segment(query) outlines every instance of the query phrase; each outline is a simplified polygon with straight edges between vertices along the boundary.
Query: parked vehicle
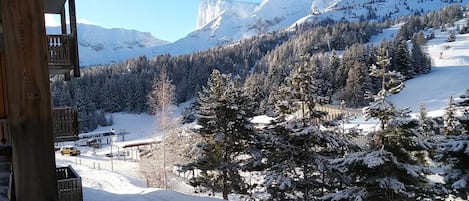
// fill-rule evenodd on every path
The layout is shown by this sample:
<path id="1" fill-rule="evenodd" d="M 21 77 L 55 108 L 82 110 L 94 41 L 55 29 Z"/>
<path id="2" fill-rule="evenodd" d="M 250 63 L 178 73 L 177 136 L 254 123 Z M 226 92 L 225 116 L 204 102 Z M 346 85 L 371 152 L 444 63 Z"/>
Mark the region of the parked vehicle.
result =
<path id="1" fill-rule="evenodd" d="M 108 157 L 124 156 L 128 156 L 127 155 L 124 151 L 120 151 L 118 152 L 116 151 L 111 154 L 112 153 L 106 153 L 105 156 Z"/>
<path id="2" fill-rule="evenodd" d="M 60 149 L 60 153 L 63 155 L 67 154 L 73 156 L 80 155 L 81 153 L 80 149 L 79 151 L 75 146 L 67 145 L 69 146 L 62 146 Z"/>

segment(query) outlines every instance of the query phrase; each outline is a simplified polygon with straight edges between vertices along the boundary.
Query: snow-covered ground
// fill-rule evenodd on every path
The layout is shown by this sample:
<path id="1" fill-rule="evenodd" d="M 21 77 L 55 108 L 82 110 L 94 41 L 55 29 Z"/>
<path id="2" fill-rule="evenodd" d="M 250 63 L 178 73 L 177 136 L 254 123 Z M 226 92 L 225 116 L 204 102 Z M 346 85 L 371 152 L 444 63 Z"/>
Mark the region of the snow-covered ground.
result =
<path id="1" fill-rule="evenodd" d="M 380 45 L 380 43 L 384 40 L 389 40 L 387 41 L 394 39 L 397 33 L 401 27 L 404 23 L 400 23 L 395 25 L 394 25 L 389 28 L 383 30 L 382 33 L 375 35 L 371 37 L 369 43 L 366 44 L 369 45 L 376 45 L 374 46 Z"/>
<path id="2" fill-rule="evenodd" d="M 181 183 L 177 189 L 179 192 L 154 188 L 147 188 L 144 178 L 140 175 L 138 162 L 128 159 L 124 161 L 122 157 L 112 160 L 104 155 L 111 152 L 109 145 L 103 145 L 103 147 L 98 149 L 82 146 L 79 147 L 82 153 L 80 156 L 63 156 L 58 152 L 56 152 L 56 162 L 57 166 L 66 166 L 71 165 L 77 172 L 82 179 L 84 201 L 100 201 L 104 200 L 121 201 L 213 201 L 221 199 L 210 197 L 204 197 L 201 195 L 192 195 L 193 189 L 185 183 Z M 117 131 L 123 130 L 130 133 L 125 136 L 126 142 L 140 140 L 151 139 L 159 137 L 159 128 L 155 116 L 147 114 L 140 114 L 114 113 L 113 116 L 114 125 L 110 127 L 100 127 L 93 132 L 109 131 L 113 128 Z M 172 116 L 176 117 L 180 116 L 182 110 L 187 107 L 190 103 L 185 103 L 173 108 Z M 73 144 L 72 142 L 58 144 L 60 145 L 69 144 Z M 113 145 L 115 154 L 117 146 Z M 118 139 L 118 143 L 122 143 L 122 139 Z"/>
<path id="3" fill-rule="evenodd" d="M 122 174 L 106 170 L 100 170 L 91 168 L 84 165 L 75 164 L 64 160 L 58 159 L 57 161 L 57 165 L 62 166 L 72 165 L 82 179 L 84 201 L 101 201 L 105 200 L 114 201 L 214 201 L 219 199 L 189 195 L 173 191 L 153 188 L 147 188 L 144 182 L 141 180 L 126 176 Z"/>

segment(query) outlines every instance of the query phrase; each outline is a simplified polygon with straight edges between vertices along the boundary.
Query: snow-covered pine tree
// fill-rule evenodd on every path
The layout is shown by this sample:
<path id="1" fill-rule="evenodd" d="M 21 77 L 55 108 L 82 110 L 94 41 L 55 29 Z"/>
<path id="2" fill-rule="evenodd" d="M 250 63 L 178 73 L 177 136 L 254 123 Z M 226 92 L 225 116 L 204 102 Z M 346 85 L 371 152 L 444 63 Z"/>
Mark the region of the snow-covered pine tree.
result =
<path id="1" fill-rule="evenodd" d="M 403 111 L 396 110 L 393 104 L 387 100 L 387 97 L 393 94 L 399 93 L 404 87 L 404 82 L 403 84 L 404 77 L 399 73 L 394 71 L 388 72 L 387 68 L 390 64 L 390 59 L 386 55 L 386 51 L 384 48 L 380 48 L 377 57 L 377 65 L 372 65 L 370 69 L 370 75 L 381 79 L 381 89 L 378 94 L 373 96 L 374 101 L 370 102 L 369 106 L 365 108 L 365 117 L 367 120 L 371 118 L 376 118 L 380 120 L 381 124 L 381 129 L 384 130 L 386 126 L 392 118 L 399 116 Z"/>
<path id="2" fill-rule="evenodd" d="M 344 140 L 340 139 L 334 134 L 320 129 L 320 125 L 317 123 L 320 117 L 320 112 L 314 111 L 314 106 L 316 99 L 313 86 L 314 82 L 313 77 L 309 74 L 311 66 L 301 62 L 287 79 L 286 84 L 281 90 L 285 96 L 278 98 L 277 111 L 276 110 L 277 117 L 275 121 L 265 129 L 263 133 L 264 141 L 263 149 L 265 158 L 266 174 L 264 183 L 270 196 L 269 200 L 314 200 L 335 188 L 334 183 L 328 175 L 327 168 L 327 159 L 334 156 L 338 155 L 341 147 L 347 148 L 348 144 Z M 295 107 L 298 115 L 291 117 L 292 112 L 295 112 Z M 287 116 L 292 119 L 287 121 Z"/>
<path id="3" fill-rule="evenodd" d="M 451 189 L 450 194 L 454 195 L 463 199 L 464 200 L 469 200 L 469 150 L 469 137 L 468 133 L 463 133 L 457 136 L 447 136 L 439 143 L 440 149 L 438 150 L 439 154 L 438 159 L 439 162 L 443 162 L 445 170 L 444 176 L 444 180 L 446 188 Z"/>
<path id="4" fill-rule="evenodd" d="M 324 200 L 364 200 L 368 201 L 381 200 L 422 200 L 426 198 L 434 198 L 434 193 L 428 185 L 428 180 L 426 177 L 426 169 L 421 163 L 422 160 L 418 158 L 418 151 L 431 148 L 430 143 L 426 142 L 422 137 L 415 129 L 418 123 L 416 120 L 408 120 L 407 110 L 399 110 L 395 109 L 393 104 L 387 100 L 388 95 L 399 92 L 403 88 L 402 77 L 399 73 L 391 72 L 387 72 L 386 68 L 389 64 L 389 59 L 385 56 L 384 49 L 381 49 L 378 58 L 377 66 L 373 65 L 371 69 L 371 75 L 382 78 L 382 88 L 380 92 L 374 96 L 374 101 L 365 109 L 367 118 L 375 117 L 381 121 L 381 130 L 377 132 L 376 137 L 375 146 L 371 146 L 369 150 L 348 154 L 341 158 L 331 160 L 331 169 L 340 172 L 344 176 L 340 179 L 345 184 L 345 188 L 339 189 L 339 191 L 323 197 Z"/>
<path id="5" fill-rule="evenodd" d="M 202 142 L 197 145 L 199 149 L 199 154 L 194 161 L 185 166 L 200 170 L 201 173 L 190 180 L 190 184 L 194 186 L 199 186 L 223 193 L 223 198 L 228 200 L 228 194 L 234 192 L 243 194 L 247 192 L 248 187 L 241 174 L 242 169 L 249 157 L 250 143 L 254 137 L 254 128 L 249 120 L 252 113 L 251 102 L 247 96 L 243 93 L 241 84 L 237 79 L 233 80 L 230 75 L 222 74 L 217 70 L 214 70 L 208 82 L 208 87 L 203 89 L 199 96 L 198 101 L 200 105 L 199 110 L 198 123 L 201 127 L 197 132 L 202 138 Z"/>
<path id="6" fill-rule="evenodd" d="M 366 201 L 387 200 L 423 200 L 432 198 L 432 200 L 441 200 L 435 196 L 437 190 L 431 190 L 431 188 L 426 186 L 428 180 L 425 175 L 426 169 L 416 162 L 410 163 L 402 161 L 412 159 L 396 155 L 383 148 L 351 153 L 342 158 L 332 160 L 331 165 L 335 171 L 339 171 L 345 176 L 343 180 L 346 187 L 334 193 L 324 196 L 323 200 L 339 201 L 360 200 Z"/>
<path id="7" fill-rule="evenodd" d="M 461 134 L 461 128 L 462 126 L 459 121 L 456 117 L 456 109 L 453 98 L 451 95 L 448 101 L 448 105 L 443 116 L 444 125 L 443 132 L 447 135 L 457 135 Z"/>
<path id="8" fill-rule="evenodd" d="M 438 157 L 437 156 L 438 161 L 443 163 L 443 167 L 445 171 L 444 178 L 445 186 L 449 189 L 451 189 L 450 194 L 465 200 L 469 200 L 469 133 L 460 126 L 452 126 L 452 130 L 448 129 L 449 135 L 445 135 L 443 139 L 439 142 Z M 466 91 L 466 94 L 462 96 L 463 100 L 457 104 L 464 110 L 469 108 L 467 96 L 465 95 L 469 95 L 469 91 Z M 448 118 L 448 124 L 454 124 L 449 120 L 453 112 L 449 112 L 450 105 L 448 107 L 445 119 Z M 452 98 L 450 98 L 450 102 L 452 102 Z"/>
<path id="9" fill-rule="evenodd" d="M 469 131 L 469 89 L 466 89 L 465 93 L 459 97 L 462 99 L 459 101 L 457 105 L 462 108 L 463 115 L 459 119 L 461 123 L 466 131 Z"/>
<path id="10" fill-rule="evenodd" d="M 421 103 L 419 107 L 419 111 L 418 116 L 419 125 L 418 132 L 424 136 L 426 137 L 430 137 L 434 135 L 435 133 L 436 125 L 437 123 L 429 117 L 424 103 Z"/>

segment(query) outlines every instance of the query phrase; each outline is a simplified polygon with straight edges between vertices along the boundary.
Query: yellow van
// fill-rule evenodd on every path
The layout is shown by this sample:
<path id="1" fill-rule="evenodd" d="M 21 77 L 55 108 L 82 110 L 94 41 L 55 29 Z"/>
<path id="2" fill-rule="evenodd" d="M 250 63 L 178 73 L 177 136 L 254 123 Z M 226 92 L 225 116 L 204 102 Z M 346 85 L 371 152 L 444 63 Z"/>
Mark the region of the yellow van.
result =
<path id="1" fill-rule="evenodd" d="M 60 149 L 60 153 L 63 155 L 67 154 L 73 156 L 79 155 L 81 154 L 80 150 L 79 150 L 74 146 L 62 146 Z"/>

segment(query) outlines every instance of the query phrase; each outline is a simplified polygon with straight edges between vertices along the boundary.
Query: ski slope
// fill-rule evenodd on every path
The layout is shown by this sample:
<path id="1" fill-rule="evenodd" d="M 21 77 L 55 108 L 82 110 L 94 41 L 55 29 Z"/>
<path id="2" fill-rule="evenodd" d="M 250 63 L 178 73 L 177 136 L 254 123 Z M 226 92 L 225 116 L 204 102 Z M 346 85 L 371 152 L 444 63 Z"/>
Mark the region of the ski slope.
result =
<path id="1" fill-rule="evenodd" d="M 449 35 L 449 31 L 454 30 L 454 26 L 445 33 L 435 29 L 435 38 L 427 42 L 426 49 L 432 59 L 432 70 L 429 74 L 421 75 L 405 82 L 405 86 L 404 90 L 389 99 L 399 108 L 409 107 L 414 113 L 418 112 L 420 103 L 424 103 L 431 116 L 441 116 L 443 109 L 447 106 L 449 97 L 452 96 L 456 99 L 469 87 L 469 34 L 456 34 L 456 42 L 446 42 Z M 466 20 L 456 22 L 456 24 L 466 24 Z"/>

